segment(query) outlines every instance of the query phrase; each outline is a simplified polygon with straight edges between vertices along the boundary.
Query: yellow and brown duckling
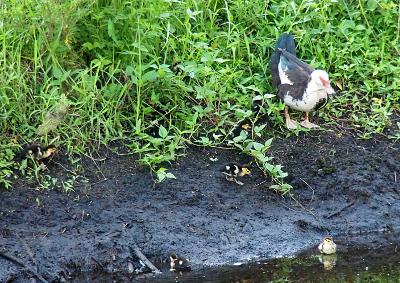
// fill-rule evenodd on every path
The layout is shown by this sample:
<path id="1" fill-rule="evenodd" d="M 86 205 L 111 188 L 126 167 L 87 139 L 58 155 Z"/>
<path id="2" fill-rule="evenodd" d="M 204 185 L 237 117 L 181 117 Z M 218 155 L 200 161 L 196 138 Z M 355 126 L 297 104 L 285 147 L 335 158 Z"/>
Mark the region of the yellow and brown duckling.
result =
<path id="1" fill-rule="evenodd" d="M 226 175 L 226 180 L 230 181 L 234 181 L 236 183 L 243 186 L 243 182 L 238 181 L 236 178 L 240 176 L 244 176 L 249 174 L 251 173 L 251 169 L 249 165 L 247 164 L 242 164 L 235 162 L 230 162 L 225 164 L 220 168 L 220 172 L 221 172 Z"/>
<path id="2" fill-rule="evenodd" d="M 37 162 L 41 160 L 49 157 L 56 151 L 56 147 L 54 145 L 42 146 L 38 144 L 34 144 L 27 147 L 20 153 L 20 157 L 23 158 L 32 158 Z"/>
<path id="3" fill-rule="evenodd" d="M 325 237 L 321 242 L 318 247 L 319 251 L 323 254 L 328 254 L 326 255 L 333 254 L 336 252 L 336 245 L 331 237 Z"/>
<path id="4" fill-rule="evenodd" d="M 170 264 L 171 270 L 180 270 L 180 271 L 184 270 L 188 271 L 191 270 L 190 261 L 188 258 L 181 256 L 180 256 L 175 253 L 174 253 L 169 256 L 171 261 Z"/>

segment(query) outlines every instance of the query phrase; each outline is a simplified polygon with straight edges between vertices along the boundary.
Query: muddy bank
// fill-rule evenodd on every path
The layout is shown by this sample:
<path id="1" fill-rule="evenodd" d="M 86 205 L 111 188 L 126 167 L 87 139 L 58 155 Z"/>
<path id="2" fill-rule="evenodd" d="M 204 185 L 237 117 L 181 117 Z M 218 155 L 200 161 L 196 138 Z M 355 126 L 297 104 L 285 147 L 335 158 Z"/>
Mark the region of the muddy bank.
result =
<path id="1" fill-rule="evenodd" d="M 73 191 L 66 193 L 57 188 L 46 191 L 35 190 L 35 185 L 16 181 L 13 191 L 2 190 L 0 242 L 2 252 L 16 257 L 49 281 L 67 281 L 70 273 L 79 270 L 93 270 L 141 272 L 146 270 L 139 262 L 132 248 L 135 242 L 152 262 L 161 262 L 173 251 L 190 257 L 196 270 L 206 266 L 237 262 L 247 258 L 256 259 L 291 255 L 308 247 L 316 246 L 324 236 L 363 234 L 373 231 L 392 231 L 399 228 L 400 200 L 400 157 L 399 144 L 381 137 L 371 140 L 358 140 L 351 132 L 332 126 L 329 131 L 313 131 L 288 138 L 276 137 L 270 152 L 276 162 L 285 166 L 284 170 L 291 174 L 286 181 L 294 186 L 293 196 L 280 196 L 268 189 L 270 180 L 257 169 L 253 170 L 251 177 L 242 177 L 243 187 L 226 180 L 217 169 L 226 161 L 252 162 L 251 158 L 232 150 L 209 148 L 189 148 L 186 156 L 173 163 L 168 169 L 177 177 L 155 185 L 147 168 L 138 166 L 133 155 L 120 155 L 104 150 L 96 160 L 86 160 L 78 167 L 70 166 L 61 150 L 47 166 L 53 177 L 66 183 L 75 174 L 87 178 L 78 178 Z M 0 281 L 21 282 L 35 276 L 17 263 L 1 257 Z"/>

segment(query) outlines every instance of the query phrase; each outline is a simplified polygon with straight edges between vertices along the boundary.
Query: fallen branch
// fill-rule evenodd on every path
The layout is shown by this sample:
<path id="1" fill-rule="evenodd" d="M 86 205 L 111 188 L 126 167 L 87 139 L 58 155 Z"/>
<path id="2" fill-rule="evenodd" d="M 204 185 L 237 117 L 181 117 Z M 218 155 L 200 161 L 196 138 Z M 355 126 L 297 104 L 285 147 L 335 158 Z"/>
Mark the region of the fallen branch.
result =
<path id="1" fill-rule="evenodd" d="M 50 283 L 39 274 L 34 270 L 26 266 L 24 262 L 18 258 L 8 254 L 1 252 L 0 251 L 0 256 L 1 256 L 11 261 L 20 265 L 26 269 L 24 270 L 26 270 L 36 276 L 41 282 L 46 283 Z"/>
<path id="2" fill-rule="evenodd" d="M 335 212 L 334 212 L 326 217 L 324 218 L 330 218 L 340 213 L 345 209 L 351 206 L 356 202 L 354 201 L 352 201 L 352 202 L 348 204 L 342 208 L 338 210 Z"/>
<path id="3" fill-rule="evenodd" d="M 154 266 L 140 250 L 140 249 L 137 245 L 131 232 L 131 231 L 126 228 L 125 227 L 125 232 L 126 230 L 129 236 L 130 234 L 131 240 L 131 241 L 133 244 L 131 248 L 139 259 L 151 270 L 155 273 L 162 273 L 161 271 Z"/>
<path id="4" fill-rule="evenodd" d="M 22 266 L 23 267 L 25 267 L 25 263 L 21 260 L 20 259 L 8 254 L 1 252 L 0 251 L 0 256 L 1 256 L 9 260 Z"/>
<path id="5" fill-rule="evenodd" d="M 26 250 L 34 264 L 35 270 L 37 273 L 38 271 L 38 267 L 35 256 L 34 255 L 32 251 L 28 245 L 27 244 L 24 238 L 23 240 L 18 233 L 15 233 L 17 237 L 21 242 L 24 246 Z"/>

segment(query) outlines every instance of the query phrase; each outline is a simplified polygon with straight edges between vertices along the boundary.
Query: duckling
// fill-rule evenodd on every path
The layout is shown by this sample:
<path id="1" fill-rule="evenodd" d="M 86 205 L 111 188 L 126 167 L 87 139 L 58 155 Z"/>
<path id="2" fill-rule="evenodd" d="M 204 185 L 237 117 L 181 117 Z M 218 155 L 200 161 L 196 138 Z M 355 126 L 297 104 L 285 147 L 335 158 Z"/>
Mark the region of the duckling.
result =
<path id="1" fill-rule="evenodd" d="M 263 98 L 260 93 L 261 92 L 255 91 L 256 96 L 252 99 L 252 109 L 251 109 L 254 114 L 255 117 L 258 117 L 258 121 L 265 124 L 266 123 L 269 121 L 268 113 L 266 112 L 269 106 L 265 103 L 263 103 Z"/>
<path id="2" fill-rule="evenodd" d="M 242 164 L 235 162 L 230 162 L 225 164 L 220 168 L 220 172 L 221 172 L 226 175 L 226 180 L 231 181 L 233 181 L 239 185 L 243 185 L 243 182 L 241 182 L 235 179 L 239 176 L 243 176 L 251 173 L 251 169 L 249 165 L 247 164 L 242 165 Z"/>
<path id="3" fill-rule="evenodd" d="M 245 119 L 240 121 L 233 127 L 233 128 L 231 132 L 231 141 L 229 141 L 227 145 L 229 146 L 233 146 L 233 142 L 232 141 L 233 141 L 237 136 L 238 138 L 243 130 L 246 134 L 248 133 L 247 131 L 251 129 L 251 124 L 249 120 Z"/>
<path id="4" fill-rule="evenodd" d="M 45 147 L 42 146 L 38 144 L 34 144 L 32 145 L 27 147 L 20 153 L 20 157 L 23 158 L 27 158 L 31 157 L 32 158 L 37 162 L 41 160 L 49 157 L 52 153 L 56 151 L 56 147 L 53 145 L 49 145 Z"/>
<path id="5" fill-rule="evenodd" d="M 170 261 L 171 270 L 187 270 L 187 271 L 191 270 L 190 264 L 190 260 L 187 258 L 182 256 L 178 256 L 176 253 L 169 255 L 171 263 Z"/>
<path id="6" fill-rule="evenodd" d="M 319 251 L 323 254 L 334 254 L 336 251 L 336 245 L 331 237 L 325 237 L 321 242 L 318 247 Z"/>
<path id="7" fill-rule="evenodd" d="M 160 128 L 159 124 L 157 120 L 156 120 L 152 122 L 152 124 L 147 131 L 147 134 L 155 138 L 161 138 L 160 134 L 159 133 Z"/>

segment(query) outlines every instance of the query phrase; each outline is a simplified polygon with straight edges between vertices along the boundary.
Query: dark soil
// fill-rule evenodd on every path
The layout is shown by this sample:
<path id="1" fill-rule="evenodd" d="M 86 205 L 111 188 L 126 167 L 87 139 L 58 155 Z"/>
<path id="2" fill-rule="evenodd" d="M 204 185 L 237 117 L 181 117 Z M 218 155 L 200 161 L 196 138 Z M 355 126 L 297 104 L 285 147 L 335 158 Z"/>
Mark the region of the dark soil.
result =
<path id="1" fill-rule="evenodd" d="M 60 150 L 48 164 L 49 173 L 60 182 L 71 180 L 74 175 L 87 177 L 87 184 L 78 177 L 72 191 L 66 192 L 62 189 L 36 190 L 37 184 L 30 185 L 23 179 L 16 181 L 13 190 L 2 190 L 0 241 L 1 253 L 22 260 L 25 266 L 0 255 L 0 282 L 26 282 L 30 278 L 37 278 L 36 271 L 49 282 L 68 281 L 69 275 L 76 271 L 117 271 L 140 273 L 147 270 L 140 263 L 133 249 L 135 242 L 152 262 L 163 262 L 172 251 L 189 257 L 197 270 L 204 266 L 228 264 L 248 258 L 253 260 L 288 256 L 318 244 L 323 237 L 369 233 L 375 231 L 394 231 L 399 228 L 400 204 L 400 156 L 399 143 L 380 136 L 372 140 L 358 140 L 353 132 L 337 126 L 330 126 L 329 131 L 312 131 L 288 138 L 275 137 L 270 153 L 275 163 L 284 165 L 284 171 L 289 172 L 286 181 L 293 186 L 292 195 L 281 196 L 267 188 L 271 185 L 269 177 L 265 177 L 260 170 L 254 168 L 252 175 L 240 178 L 245 184 L 241 186 L 227 181 L 218 169 L 226 161 L 252 162 L 251 158 L 231 149 L 203 148 L 189 148 L 186 155 L 167 167 L 177 177 L 156 185 L 147 167 L 137 165 L 134 155 L 122 155 L 106 149 L 100 151 L 98 158 L 83 160 L 79 166 L 71 164 Z"/>

